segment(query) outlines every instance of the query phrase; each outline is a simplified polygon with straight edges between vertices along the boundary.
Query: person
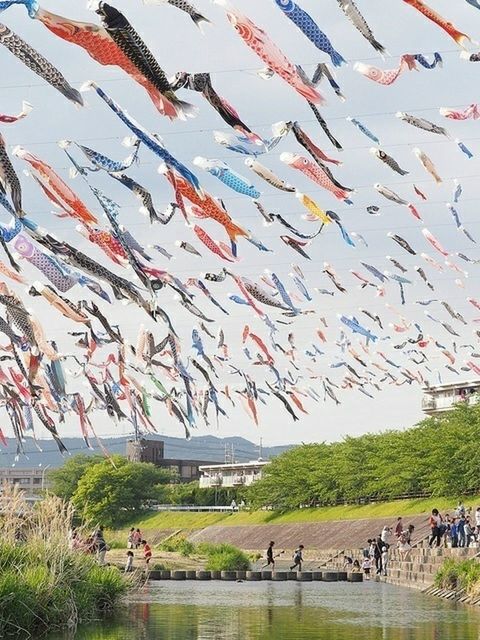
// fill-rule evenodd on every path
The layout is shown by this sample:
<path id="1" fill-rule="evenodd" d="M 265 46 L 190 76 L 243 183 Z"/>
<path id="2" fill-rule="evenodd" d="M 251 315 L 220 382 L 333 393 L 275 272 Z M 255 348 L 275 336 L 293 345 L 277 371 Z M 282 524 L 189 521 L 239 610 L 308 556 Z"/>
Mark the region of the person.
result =
<path id="1" fill-rule="evenodd" d="M 441 530 L 442 522 L 442 518 L 439 513 L 438 509 L 434 508 L 429 519 L 429 523 L 431 531 L 431 536 L 429 542 L 429 547 L 432 548 L 433 543 L 436 542 L 436 547 L 440 546 L 441 542 L 442 528 Z"/>
<path id="2" fill-rule="evenodd" d="M 370 557 L 370 549 L 371 551 L 372 540 L 368 538 L 367 543 L 368 546 L 364 548 L 362 553 L 363 557 Z"/>
<path id="3" fill-rule="evenodd" d="M 134 547 L 134 539 L 135 529 L 132 527 L 129 532 L 127 539 L 127 549 L 133 549 Z"/>
<path id="4" fill-rule="evenodd" d="M 475 514 L 475 520 L 476 530 L 477 538 L 480 534 L 480 507 L 479 505 L 476 509 Z"/>
<path id="5" fill-rule="evenodd" d="M 352 572 L 357 573 L 358 573 L 362 570 L 361 569 L 360 563 L 358 559 L 355 559 L 353 563 L 352 570 Z"/>
<path id="6" fill-rule="evenodd" d="M 351 569 L 353 565 L 353 559 L 350 557 L 345 555 L 344 557 L 344 561 L 343 568 L 346 569 Z"/>
<path id="7" fill-rule="evenodd" d="M 403 524 L 402 517 L 398 517 L 397 519 L 397 523 L 395 529 L 395 535 L 397 538 L 398 539 L 402 533 L 403 529 Z"/>
<path id="8" fill-rule="evenodd" d="M 378 536 L 375 542 L 373 553 L 374 561 L 375 559 L 376 573 L 378 575 L 380 575 L 382 571 L 382 547 L 384 546 L 382 542 L 381 536 Z"/>
<path id="9" fill-rule="evenodd" d="M 245 510 L 246 506 L 245 500 L 243 498 L 240 503 L 239 508 L 241 511 Z"/>
<path id="10" fill-rule="evenodd" d="M 411 545 L 413 535 L 415 528 L 416 527 L 412 524 L 411 523 L 408 527 L 406 532 L 407 542 Z"/>
<path id="11" fill-rule="evenodd" d="M 464 517 L 465 513 L 465 507 L 463 503 L 463 502 L 460 501 L 459 504 L 456 509 L 456 514 L 459 518 L 463 515 Z"/>
<path id="12" fill-rule="evenodd" d="M 133 543 L 133 547 L 134 549 L 138 549 L 141 543 L 142 539 L 141 531 L 138 527 L 134 532 L 132 537 Z"/>
<path id="13" fill-rule="evenodd" d="M 235 500 L 236 499 L 232 499 L 230 507 L 232 512 L 232 513 L 238 510 L 237 504 Z"/>
<path id="14" fill-rule="evenodd" d="M 387 576 L 388 553 L 388 548 L 387 546 L 383 546 L 381 550 L 381 559 L 383 576 Z"/>
<path id="15" fill-rule="evenodd" d="M 388 545 L 389 543 L 390 536 L 391 532 L 391 528 L 387 526 L 384 526 L 381 533 L 381 540 L 383 543 Z"/>
<path id="16" fill-rule="evenodd" d="M 134 555 L 133 551 L 129 550 L 126 555 L 127 555 L 127 558 L 124 571 L 127 572 L 132 572 L 133 570 L 133 565 Z"/>
<path id="17" fill-rule="evenodd" d="M 97 555 L 97 560 L 100 565 L 105 565 L 105 560 L 106 552 L 108 551 L 108 547 L 105 540 L 104 535 L 104 529 L 103 525 L 100 525 L 97 531 L 95 536 L 95 540 Z"/>
<path id="18" fill-rule="evenodd" d="M 293 555 L 294 564 L 290 567 L 290 571 L 297 567 L 297 571 L 301 571 L 302 569 L 303 555 L 304 545 L 300 544 L 298 548 L 295 551 Z"/>
<path id="19" fill-rule="evenodd" d="M 144 557 L 146 568 L 147 570 L 152 554 L 151 548 L 148 544 L 146 540 L 142 540 L 141 543 L 143 547 Z"/>
<path id="20" fill-rule="evenodd" d="M 466 522 L 465 515 L 462 515 L 458 520 L 457 524 L 458 542 L 458 546 L 461 547 L 465 547 L 466 541 L 465 530 L 465 526 Z"/>
<path id="21" fill-rule="evenodd" d="M 452 549 L 453 548 L 457 548 L 458 546 L 458 525 L 457 520 L 454 516 L 453 518 L 451 518 L 449 534 Z"/>
<path id="22" fill-rule="evenodd" d="M 272 565 L 272 569 L 274 572 L 275 568 L 275 561 L 274 557 L 273 550 L 275 543 L 274 541 L 271 541 L 268 546 L 266 553 L 267 564 L 264 565 L 260 568 L 263 569 L 271 565 Z"/>
<path id="23" fill-rule="evenodd" d="M 474 539 L 474 530 L 471 524 L 471 521 L 469 516 L 467 516 L 465 521 L 465 525 L 464 529 L 465 533 L 465 537 L 466 547 L 469 547 L 471 543 Z"/>
<path id="24" fill-rule="evenodd" d="M 372 565 L 372 561 L 371 558 L 364 558 L 362 564 L 362 568 L 364 572 L 365 578 L 366 580 L 370 580 L 370 573 Z"/>

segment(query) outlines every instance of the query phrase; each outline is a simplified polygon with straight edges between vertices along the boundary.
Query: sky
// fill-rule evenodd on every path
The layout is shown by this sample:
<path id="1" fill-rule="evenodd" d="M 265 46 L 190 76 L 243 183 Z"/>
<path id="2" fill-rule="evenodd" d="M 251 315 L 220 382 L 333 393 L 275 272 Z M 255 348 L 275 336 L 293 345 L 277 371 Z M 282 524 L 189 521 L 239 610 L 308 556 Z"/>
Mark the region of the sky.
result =
<path id="1" fill-rule="evenodd" d="M 177 95 L 200 107 L 197 119 L 171 122 L 157 113 L 144 90 L 117 67 L 101 67 L 85 51 L 56 37 L 22 8 L 13 6 L 0 19 L 55 64 L 76 89 L 92 79 L 152 133 L 162 136 L 166 149 L 195 171 L 205 189 L 222 200 L 230 214 L 273 251 L 264 254 L 246 242 L 239 241 L 239 261 L 233 270 L 256 281 L 268 270 L 273 271 L 293 290 L 292 264 L 300 265 L 310 289 L 334 289 L 322 271 L 325 261 L 332 265 L 348 292 L 331 296 L 316 294 L 301 307 L 316 312 L 295 317 L 293 325 L 282 327 L 277 340 L 286 346 L 287 332 L 294 332 L 299 368 L 309 367 L 318 378 L 308 381 L 322 396 L 321 402 L 303 399 L 308 414 L 293 422 L 278 401 L 260 407 L 258 428 L 239 403 L 235 409 L 224 402 L 229 418 L 206 425 L 200 421 L 193 435 L 242 436 L 265 444 L 332 440 L 388 428 L 407 428 L 422 418 L 420 386 L 383 384 L 371 399 L 354 389 L 338 392 L 341 404 L 337 406 L 328 397 L 324 403 L 320 376 L 328 376 L 338 382 L 346 373 L 329 365 L 340 361 L 338 314 L 359 317 L 360 306 L 381 315 L 386 329 L 378 335 L 391 337 L 375 345 L 367 360 L 377 359 L 374 350 L 383 351 L 403 365 L 408 361 L 401 351 L 393 348 L 418 331 L 396 334 L 388 323 L 399 323 L 394 311 L 385 308 L 386 303 L 452 350 L 452 336 L 424 316 L 425 310 L 446 322 L 453 322 L 442 307 L 414 302 L 434 298 L 447 301 L 468 320 L 468 325 L 454 324 L 460 335 L 456 342 L 475 344 L 475 309 L 466 301 L 467 296 L 478 297 L 479 267 L 454 258 L 469 278 L 462 277 L 465 289 L 454 284 L 459 275 L 447 269 L 440 275 L 418 256 L 409 256 L 386 235 L 396 232 L 421 251 L 443 260 L 424 240 L 420 229 L 428 228 L 451 253 L 461 252 L 478 259 L 478 248 L 456 229 L 445 203 L 452 201 L 453 179 L 459 180 L 464 190 L 458 208 L 465 227 L 480 239 L 478 220 L 480 135 L 477 121 L 454 122 L 439 116 L 439 107 L 464 108 L 476 100 L 478 66 L 460 59 L 460 49 L 446 33 L 401 0 L 358 0 L 357 5 L 388 52 L 383 59 L 354 28 L 333 0 L 301 2 L 349 63 L 335 72 L 346 100 L 341 102 L 324 82 L 318 88 L 328 101 L 320 110 L 344 151 L 336 152 L 319 127 L 305 101 L 278 77 L 264 81 L 256 72 L 264 66 L 229 24 L 224 9 L 206 0 L 194 0 L 195 6 L 213 23 L 204 27 L 204 36 L 186 14 L 167 4 L 145 6 L 140 0 L 117 0 L 116 3 L 150 47 L 160 65 L 171 78 L 177 71 L 211 72 L 214 88 L 236 108 L 253 131 L 268 138 L 273 122 L 297 120 L 323 152 L 342 161 L 332 172 L 344 184 L 355 188 L 352 207 L 338 200 L 280 161 L 281 152 L 305 153 L 291 135 L 269 154 L 258 159 L 325 209 L 335 210 L 349 232 L 362 234 L 369 247 L 346 245 L 335 225 L 331 225 L 306 248 L 311 260 L 304 259 L 281 242 L 279 224 L 266 227 L 251 200 L 228 189 L 219 180 L 191 164 L 196 155 L 223 160 L 262 190 L 261 201 L 268 211 L 279 213 L 295 226 L 310 234 L 318 226 L 302 219 L 304 211 L 294 195 L 277 191 L 250 173 L 244 157 L 214 143 L 213 131 L 232 132 L 199 94 L 184 90 Z M 10 148 L 20 144 L 49 163 L 81 197 L 91 210 L 102 217 L 97 204 L 81 179 L 70 180 L 69 163 L 57 141 L 74 139 L 117 160 L 130 152 L 120 143 L 130 132 L 93 92 L 84 94 L 87 105 L 79 110 L 0 46 L 0 113 L 18 113 L 22 99 L 31 102 L 35 109 L 27 118 L 1 130 Z M 224 264 L 204 248 L 178 215 L 169 226 L 153 225 L 139 211 L 139 201 L 105 174 L 91 174 L 91 183 L 121 205 L 121 221 L 144 246 L 159 244 L 175 256 L 170 262 L 151 249 L 156 264 L 183 279 L 219 270 Z M 329 62 L 271 0 L 237 0 L 236 6 L 263 29 L 291 60 L 311 74 L 319 62 Z M 229 316 L 215 310 L 205 297 L 194 300 L 211 320 L 214 334 L 222 326 L 233 359 L 254 376 L 266 377 L 247 360 L 242 351 L 242 330 L 246 326 L 269 342 L 263 323 L 246 307 L 227 301 L 230 293 L 238 293 L 231 282 L 210 287 L 213 294 L 229 310 Z M 22 180 L 25 208 L 31 218 L 115 271 L 115 265 L 76 231 L 76 221 L 59 217 L 31 178 L 22 172 L 27 166 L 18 159 L 13 160 Z M 380 86 L 353 70 L 356 60 L 390 70 L 404 53 L 442 53 L 443 68 L 405 72 L 393 86 Z M 402 308 L 395 282 L 387 285 L 387 297 L 377 298 L 374 288 L 360 289 L 351 269 L 375 280 L 358 265 L 363 261 L 394 272 L 387 255 L 397 259 L 410 270 L 405 274 L 414 284 L 405 287 L 407 302 Z M 171 188 L 157 172 L 159 159 L 142 147 L 139 163 L 128 174 L 149 189 L 162 211 L 172 199 Z M 28 298 L 28 305 L 41 321 L 49 338 L 57 341 L 63 354 L 75 353 L 69 331 L 78 329 L 43 302 Z M 430 6 L 480 41 L 480 11 L 463 1 L 430 0 Z M 194 354 L 190 348 L 192 328 L 198 327 L 197 319 L 183 309 L 168 288 L 159 294 L 159 302 L 169 314 L 181 338 L 184 357 Z M 164 327 L 153 324 L 140 310 L 117 303 L 105 311 L 120 324 L 125 336 L 134 345 L 141 324 L 155 331 L 158 341 L 164 337 Z M 453 138 L 460 138 L 475 154 L 468 160 L 453 140 L 421 131 L 399 120 L 394 113 L 404 111 L 446 126 Z M 410 172 L 402 178 L 368 152 L 373 143 L 346 120 L 349 115 L 359 119 L 381 139 L 381 147 Z M 41 5 L 49 10 L 76 20 L 99 22 L 83 2 L 46 0 Z M 424 222 L 415 220 L 406 208 L 390 203 L 374 191 L 373 184 L 381 182 L 418 207 Z M 457 378 L 444 368 L 448 363 L 438 349 L 429 350 L 429 383 L 447 382 Z M 153 420 L 159 432 L 170 435 L 183 434 L 177 421 L 161 405 L 153 405 Z M 115 424 L 98 411 L 93 418 L 98 435 L 112 436 L 130 433 L 129 422 Z M 438 187 L 412 152 L 418 146 L 432 158 L 444 182 Z M 67 437 L 80 434 L 76 419 L 68 418 L 58 431 Z M 412 268 L 422 265 L 436 290 L 432 294 Z M 312 363 L 303 352 L 314 343 L 326 352 Z M 175 243 L 186 239 L 201 252 L 202 258 L 184 252 Z M 210 221 L 199 222 L 217 240 L 224 239 L 221 228 Z M 326 319 L 328 344 L 320 344 L 316 331 Z M 21 263 L 28 281 L 42 280 L 41 274 Z M 220 373 L 222 384 L 240 383 L 232 374 Z M 366 212 L 367 205 L 380 206 L 381 216 L 371 216 Z M 429 197 L 424 203 L 413 192 L 413 183 Z M 72 301 L 85 297 L 85 290 L 71 290 Z M 361 353 L 360 338 L 350 335 L 354 348 Z M 202 337 L 209 351 L 215 350 L 215 341 Z M 460 352 L 456 366 L 460 367 L 468 356 Z M 282 372 L 288 367 L 278 355 L 278 366 Z M 274 310 L 267 311 L 274 321 L 282 317 Z M 472 379 L 474 374 L 462 372 L 458 379 Z M 70 375 L 71 391 L 80 383 Z M 64 363 L 75 374 L 72 361 Z"/>

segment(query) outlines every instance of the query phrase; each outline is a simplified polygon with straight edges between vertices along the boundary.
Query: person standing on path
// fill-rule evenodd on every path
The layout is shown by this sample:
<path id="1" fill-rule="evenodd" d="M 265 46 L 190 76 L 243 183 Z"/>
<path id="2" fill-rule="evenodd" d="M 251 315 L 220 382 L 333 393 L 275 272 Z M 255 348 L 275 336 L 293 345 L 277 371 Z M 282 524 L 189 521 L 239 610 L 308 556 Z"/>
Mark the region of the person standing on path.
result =
<path id="1" fill-rule="evenodd" d="M 439 547 L 441 543 L 442 528 L 442 518 L 439 512 L 436 508 L 432 510 L 431 515 L 429 519 L 429 523 L 431 531 L 431 536 L 429 542 L 429 546 L 431 549 L 434 542 L 436 542 L 435 546 Z"/>
<path id="2" fill-rule="evenodd" d="M 135 529 L 132 527 L 129 532 L 127 540 L 127 549 L 133 549 L 134 547 L 134 539 Z"/>
<path id="3" fill-rule="evenodd" d="M 295 551 L 293 555 L 294 564 L 290 567 L 290 571 L 291 571 L 297 567 L 297 571 L 301 572 L 302 570 L 303 555 L 304 545 L 300 544 L 298 548 Z"/>
<path id="4" fill-rule="evenodd" d="M 273 550 L 275 543 L 274 541 L 271 541 L 268 546 L 266 553 L 267 564 L 263 565 L 261 568 L 262 570 L 272 565 L 272 571 L 275 571 L 275 562 Z"/>

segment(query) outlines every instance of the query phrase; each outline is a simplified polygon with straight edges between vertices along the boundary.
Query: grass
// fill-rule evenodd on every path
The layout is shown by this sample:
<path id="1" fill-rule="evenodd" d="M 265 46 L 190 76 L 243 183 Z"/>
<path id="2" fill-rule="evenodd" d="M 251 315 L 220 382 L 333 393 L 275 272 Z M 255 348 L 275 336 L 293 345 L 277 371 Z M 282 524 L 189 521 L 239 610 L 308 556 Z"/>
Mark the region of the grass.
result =
<path id="1" fill-rule="evenodd" d="M 478 595 L 480 592 L 480 564 L 475 560 L 458 560 L 450 558 L 445 560 L 442 566 L 438 571 L 435 577 L 435 586 L 446 589 L 453 590 L 460 590 L 464 591 L 469 595 Z"/>
<path id="2" fill-rule="evenodd" d="M 0 523 L 0 637 L 16 634 L 24 638 L 38 637 L 42 631 L 65 627 L 75 627 L 78 623 L 92 621 L 115 606 L 134 584 L 130 576 L 125 576 L 115 567 L 100 567 L 92 556 L 79 551 L 71 551 L 68 546 L 68 531 L 71 525 L 73 510 L 57 498 L 48 498 L 32 508 L 27 505 L 19 492 L 14 491 L 8 496 L 4 490 Z"/>
<path id="3" fill-rule="evenodd" d="M 284 524 L 376 518 L 394 518 L 398 516 L 407 516 L 427 514 L 435 507 L 444 513 L 453 510 L 458 501 L 455 497 L 442 497 L 436 498 L 405 500 L 375 503 L 363 505 L 345 505 L 297 510 L 284 513 L 269 511 L 242 512 L 233 514 L 229 513 L 164 512 L 149 514 L 132 524 L 141 529 L 146 538 L 151 532 L 164 530 L 187 531 L 192 531 L 215 525 L 229 526 L 242 525 Z M 115 542 L 123 540 L 125 546 L 128 530 L 115 533 Z M 480 503 L 480 495 L 469 498 L 467 502 L 475 507 Z"/>
<path id="4" fill-rule="evenodd" d="M 160 545 L 160 549 L 172 553 L 178 553 L 185 557 L 195 556 L 199 559 L 205 560 L 205 569 L 215 571 L 226 571 L 247 570 L 250 566 L 250 560 L 248 555 L 238 548 L 229 544 L 221 544 L 203 543 L 195 544 L 179 534 L 169 539 Z"/>

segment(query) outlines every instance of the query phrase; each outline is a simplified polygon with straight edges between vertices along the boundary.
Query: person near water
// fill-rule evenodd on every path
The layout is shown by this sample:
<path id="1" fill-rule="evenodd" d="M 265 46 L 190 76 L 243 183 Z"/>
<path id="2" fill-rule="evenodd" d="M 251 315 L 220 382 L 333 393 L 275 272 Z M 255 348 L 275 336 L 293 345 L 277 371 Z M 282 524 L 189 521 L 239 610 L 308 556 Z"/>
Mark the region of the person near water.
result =
<path id="1" fill-rule="evenodd" d="M 141 543 L 143 547 L 144 557 L 146 568 L 147 570 L 151 558 L 152 556 L 152 551 L 146 540 L 142 540 Z"/>
<path id="2" fill-rule="evenodd" d="M 388 548 L 387 546 L 383 546 L 381 551 L 382 551 L 381 555 L 382 569 L 383 576 L 387 576 L 388 555 Z"/>
<path id="3" fill-rule="evenodd" d="M 304 545 L 300 544 L 298 548 L 295 551 L 293 555 L 294 564 L 290 567 L 290 571 L 294 570 L 293 569 L 297 568 L 297 571 L 301 571 L 302 569 L 303 555 Z"/>
<path id="4" fill-rule="evenodd" d="M 360 563 L 358 559 L 355 559 L 353 563 L 352 570 L 353 573 L 358 573 L 362 570 L 361 569 Z"/>
<path id="5" fill-rule="evenodd" d="M 132 572 L 133 570 L 133 565 L 134 555 L 133 551 L 129 550 L 126 555 L 127 555 L 127 558 L 124 571 L 127 572 Z"/>
<path id="6" fill-rule="evenodd" d="M 142 537 L 141 532 L 139 528 L 137 528 L 134 532 L 132 537 L 133 543 L 133 548 L 136 549 L 139 547 L 142 541 Z"/>
<path id="7" fill-rule="evenodd" d="M 346 555 L 344 557 L 343 569 L 348 569 L 352 568 L 353 564 L 353 559 L 350 557 Z"/>
<path id="8" fill-rule="evenodd" d="M 266 553 L 266 555 L 267 563 L 260 568 L 262 569 L 266 568 L 272 565 L 272 570 L 276 569 L 275 568 L 275 562 L 273 550 L 275 543 L 274 541 L 271 541 L 268 546 Z"/>
<path id="9" fill-rule="evenodd" d="M 370 580 L 370 573 L 372 565 L 372 561 L 370 557 L 365 557 L 362 563 L 362 567 L 365 577 L 366 580 Z"/>
<path id="10" fill-rule="evenodd" d="M 135 529 L 132 527 L 129 532 L 127 539 L 127 549 L 133 549 L 134 547 L 134 539 Z"/>
<path id="11" fill-rule="evenodd" d="M 429 547 L 432 548 L 434 541 L 436 547 L 439 547 L 441 543 L 442 527 L 442 518 L 438 510 L 439 509 L 433 509 L 431 515 L 429 519 L 429 523 L 431 531 L 431 536 L 429 542 Z"/>

